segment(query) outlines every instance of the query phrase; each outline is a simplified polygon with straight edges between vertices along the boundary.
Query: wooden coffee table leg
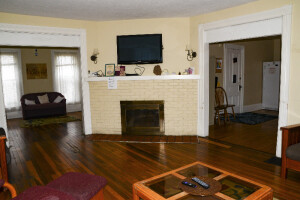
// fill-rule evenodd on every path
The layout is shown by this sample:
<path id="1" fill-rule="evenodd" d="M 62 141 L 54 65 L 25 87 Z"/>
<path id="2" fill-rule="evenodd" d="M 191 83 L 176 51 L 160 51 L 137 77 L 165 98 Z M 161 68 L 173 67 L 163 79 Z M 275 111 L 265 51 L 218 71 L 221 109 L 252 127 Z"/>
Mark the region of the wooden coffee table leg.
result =
<path id="1" fill-rule="evenodd" d="M 139 197 L 136 192 L 135 186 L 133 184 L 133 200 L 139 200 Z"/>

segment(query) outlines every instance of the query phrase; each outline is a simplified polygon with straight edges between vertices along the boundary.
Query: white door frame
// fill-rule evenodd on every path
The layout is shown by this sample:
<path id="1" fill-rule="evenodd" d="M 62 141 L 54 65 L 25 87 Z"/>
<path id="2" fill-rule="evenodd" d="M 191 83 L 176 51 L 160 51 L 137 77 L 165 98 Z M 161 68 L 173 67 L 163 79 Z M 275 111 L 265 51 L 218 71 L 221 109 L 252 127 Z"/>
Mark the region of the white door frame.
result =
<path id="1" fill-rule="evenodd" d="M 0 23 L 0 46 L 27 46 L 50 47 L 63 47 L 80 48 L 81 64 L 82 101 L 83 103 L 83 122 L 84 130 L 85 134 L 91 134 L 92 132 L 91 121 L 89 85 L 85 80 L 88 76 L 87 63 L 86 34 L 86 31 L 83 29 L 79 29 L 59 28 L 53 27 L 35 26 L 21 25 Z M 0 77 L 0 127 L 4 128 L 8 135 L 7 126 L 6 118 L 3 95 L 3 90 L 1 76 Z"/>
<path id="2" fill-rule="evenodd" d="M 290 71 L 290 50 L 291 46 L 290 42 L 291 38 L 291 20 L 292 6 L 288 5 L 281 8 L 254 14 L 228 19 L 205 24 L 199 24 L 199 72 L 200 76 L 199 85 L 199 107 L 198 114 L 199 112 L 198 123 L 198 135 L 204 137 L 208 136 L 209 132 L 208 130 L 209 124 L 209 75 L 209 43 L 221 42 L 228 41 L 261 37 L 276 35 L 282 35 L 282 48 L 281 52 L 282 62 L 281 69 L 280 102 L 278 128 L 277 139 L 276 156 L 281 158 L 281 135 L 280 126 L 286 126 L 288 122 L 288 102 Z"/>
<path id="3" fill-rule="evenodd" d="M 223 73 L 223 83 L 225 91 L 226 91 L 227 87 L 227 84 L 225 76 L 226 76 L 227 70 L 227 66 L 226 68 L 227 62 L 228 51 L 227 53 L 228 48 L 232 47 L 235 48 L 239 48 L 241 51 L 241 83 L 240 83 L 242 87 L 241 86 L 240 95 L 240 101 L 239 103 L 240 105 L 238 109 L 238 113 L 242 113 L 243 112 L 244 96 L 244 73 L 245 55 L 245 50 L 244 46 L 240 45 L 230 44 L 224 44 L 224 56 Z"/>

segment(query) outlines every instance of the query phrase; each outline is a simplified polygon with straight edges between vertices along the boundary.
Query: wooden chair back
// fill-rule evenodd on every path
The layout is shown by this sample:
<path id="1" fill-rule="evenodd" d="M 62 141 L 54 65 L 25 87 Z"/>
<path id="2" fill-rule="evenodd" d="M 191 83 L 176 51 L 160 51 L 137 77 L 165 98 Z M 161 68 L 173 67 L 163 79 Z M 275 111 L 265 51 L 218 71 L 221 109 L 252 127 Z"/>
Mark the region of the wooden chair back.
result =
<path id="1" fill-rule="evenodd" d="M 300 161 L 293 160 L 288 158 L 286 155 L 286 151 L 289 146 L 300 143 L 300 124 L 294 124 L 296 125 L 284 126 L 286 127 L 281 127 L 282 133 L 282 158 L 281 173 L 281 177 L 285 179 L 287 176 L 287 170 L 288 168 L 291 169 L 298 171 L 300 171 Z"/>
<path id="2" fill-rule="evenodd" d="M 228 101 L 226 91 L 221 87 L 216 87 L 215 92 L 215 98 L 216 106 L 223 106 L 227 107 L 228 105 Z"/>

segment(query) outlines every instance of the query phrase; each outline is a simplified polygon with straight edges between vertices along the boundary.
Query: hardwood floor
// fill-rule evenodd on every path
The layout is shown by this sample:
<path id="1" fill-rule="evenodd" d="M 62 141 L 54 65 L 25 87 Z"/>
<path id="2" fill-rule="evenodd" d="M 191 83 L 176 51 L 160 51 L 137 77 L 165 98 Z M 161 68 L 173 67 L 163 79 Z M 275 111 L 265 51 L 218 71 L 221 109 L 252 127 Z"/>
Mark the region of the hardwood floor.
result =
<path id="1" fill-rule="evenodd" d="M 38 185 L 44 185 L 63 174 L 70 171 L 84 172 L 98 175 L 106 177 L 108 181 L 108 185 L 104 191 L 105 199 L 119 200 L 126 199 L 132 199 L 132 184 L 136 182 L 165 172 L 196 161 L 201 161 L 236 174 L 243 176 L 269 186 L 274 189 L 274 196 L 279 199 L 300 199 L 300 173 L 289 171 L 288 177 L 285 181 L 279 177 L 281 167 L 263 162 L 273 156 L 270 154 L 234 145 L 232 146 L 221 146 L 214 143 L 209 143 L 205 138 L 201 139 L 199 144 L 174 144 L 152 143 L 129 143 L 107 142 L 94 142 L 86 139 L 82 132 L 82 126 L 80 121 L 71 122 L 64 124 L 50 125 L 32 128 L 19 128 L 20 119 L 13 120 L 8 120 L 9 138 L 12 146 L 10 149 L 12 157 L 11 163 L 8 167 L 9 181 L 16 187 L 18 194 L 31 186 Z M 6 191 L 0 194 L 0 199 L 8 199 Z"/>
<path id="2" fill-rule="evenodd" d="M 213 125 L 209 127 L 209 138 L 225 142 L 229 144 L 234 144 L 260 151 L 261 151 L 275 155 L 276 153 L 277 129 L 278 123 L 278 119 L 274 119 L 260 124 L 254 125 L 250 125 L 239 123 L 230 122 L 225 124 L 223 123 L 220 125 Z M 274 115 L 278 115 L 278 112 L 274 111 L 263 110 L 259 110 L 257 113 Z"/>

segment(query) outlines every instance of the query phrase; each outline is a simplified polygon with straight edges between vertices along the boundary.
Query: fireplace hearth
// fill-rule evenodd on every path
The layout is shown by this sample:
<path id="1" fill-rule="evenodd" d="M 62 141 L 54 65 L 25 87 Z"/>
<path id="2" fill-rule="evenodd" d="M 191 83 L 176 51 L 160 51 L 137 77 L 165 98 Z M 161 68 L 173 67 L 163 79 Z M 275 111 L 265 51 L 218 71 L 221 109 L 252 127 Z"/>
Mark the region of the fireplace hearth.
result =
<path id="1" fill-rule="evenodd" d="M 127 135 L 164 135 L 164 101 L 120 101 L 121 109 L 121 114 L 122 134 Z"/>

